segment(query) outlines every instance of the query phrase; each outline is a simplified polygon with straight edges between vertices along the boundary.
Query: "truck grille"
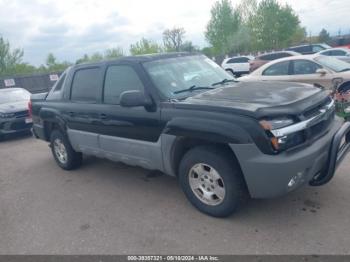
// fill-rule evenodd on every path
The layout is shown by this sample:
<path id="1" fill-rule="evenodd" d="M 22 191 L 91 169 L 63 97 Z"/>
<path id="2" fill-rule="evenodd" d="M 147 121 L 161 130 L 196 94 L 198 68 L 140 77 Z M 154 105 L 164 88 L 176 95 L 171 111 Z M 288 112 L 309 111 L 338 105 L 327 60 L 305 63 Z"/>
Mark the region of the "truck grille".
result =
<path id="1" fill-rule="evenodd" d="M 323 103 L 307 111 L 303 114 L 303 118 L 307 120 L 308 119 L 315 117 L 322 116 L 320 119 L 315 121 L 315 123 L 305 130 L 306 134 L 306 138 L 307 140 L 314 139 L 326 133 L 329 129 L 334 119 L 335 115 L 335 107 L 333 106 L 329 108 L 329 107 L 333 101 L 331 98 L 327 98 Z"/>

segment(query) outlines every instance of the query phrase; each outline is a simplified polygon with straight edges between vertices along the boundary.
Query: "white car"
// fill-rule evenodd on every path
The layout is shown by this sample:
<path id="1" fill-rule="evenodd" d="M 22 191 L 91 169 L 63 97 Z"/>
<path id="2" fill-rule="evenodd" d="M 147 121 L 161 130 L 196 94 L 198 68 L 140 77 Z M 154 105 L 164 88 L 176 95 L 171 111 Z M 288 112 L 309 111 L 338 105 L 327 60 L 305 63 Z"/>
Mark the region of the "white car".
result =
<path id="1" fill-rule="evenodd" d="M 344 48 L 332 48 L 330 49 L 329 49 L 318 52 L 319 55 L 331 56 L 344 61 L 350 63 L 350 49 Z"/>
<path id="2" fill-rule="evenodd" d="M 250 65 L 249 62 L 255 58 L 251 56 L 238 56 L 236 57 L 232 57 L 224 59 L 221 66 L 222 66 L 222 68 L 234 75 L 238 77 L 244 74 L 249 74 L 250 69 Z"/>

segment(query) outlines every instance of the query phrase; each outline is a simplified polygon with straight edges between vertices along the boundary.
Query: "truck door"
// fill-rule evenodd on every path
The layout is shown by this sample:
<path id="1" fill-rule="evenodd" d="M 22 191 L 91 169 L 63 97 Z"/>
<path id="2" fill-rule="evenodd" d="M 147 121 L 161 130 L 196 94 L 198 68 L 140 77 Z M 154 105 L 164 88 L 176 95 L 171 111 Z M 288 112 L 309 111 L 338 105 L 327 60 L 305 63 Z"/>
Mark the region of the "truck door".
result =
<path id="1" fill-rule="evenodd" d="M 160 126 L 160 111 L 157 107 L 147 108 L 143 106 L 133 107 L 122 107 L 120 104 L 120 95 L 125 91 L 138 90 L 147 93 L 142 74 L 137 71 L 138 65 L 130 64 L 117 64 L 109 64 L 106 69 L 104 82 L 102 104 L 100 112 L 102 126 L 100 130 L 99 142 L 102 150 L 106 155 L 106 157 L 115 160 L 119 160 L 131 164 L 136 164 L 148 168 L 155 169 L 160 168 L 156 165 L 161 165 L 161 149 L 160 136 L 162 129 Z"/>
<path id="2" fill-rule="evenodd" d="M 73 77 L 71 84 L 70 95 L 69 101 L 64 104 L 64 108 L 62 108 L 63 115 L 67 121 L 67 133 L 74 148 L 85 153 L 98 154 L 99 150 L 98 137 L 100 126 L 100 113 L 102 90 L 103 71 L 101 66 L 91 66 L 93 67 L 82 68 L 75 71 Z"/>

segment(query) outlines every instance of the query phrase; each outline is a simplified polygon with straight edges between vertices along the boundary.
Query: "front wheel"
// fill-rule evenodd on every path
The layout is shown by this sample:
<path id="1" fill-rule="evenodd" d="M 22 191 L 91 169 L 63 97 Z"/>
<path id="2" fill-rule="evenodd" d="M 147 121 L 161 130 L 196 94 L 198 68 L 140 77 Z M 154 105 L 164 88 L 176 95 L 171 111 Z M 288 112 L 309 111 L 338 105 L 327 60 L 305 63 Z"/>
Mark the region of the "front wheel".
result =
<path id="1" fill-rule="evenodd" d="M 179 171 L 179 181 L 182 188 L 189 201 L 198 209 L 202 212 L 215 217 L 225 217 L 230 215 L 236 211 L 246 196 L 245 184 L 242 177 L 239 167 L 234 158 L 228 150 L 221 150 L 215 147 L 207 146 L 201 146 L 192 149 L 185 154 L 180 164 Z"/>
<path id="2" fill-rule="evenodd" d="M 62 132 L 58 130 L 54 130 L 51 134 L 50 139 L 50 145 L 52 152 L 52 153 L 57 164 L 63 169 L 67 170 L 71 170 L 76 168 L 80 166 L 82 162 L 82 154 L 78 152 L 74 151 L 69 141 L 66 137 Z"/>

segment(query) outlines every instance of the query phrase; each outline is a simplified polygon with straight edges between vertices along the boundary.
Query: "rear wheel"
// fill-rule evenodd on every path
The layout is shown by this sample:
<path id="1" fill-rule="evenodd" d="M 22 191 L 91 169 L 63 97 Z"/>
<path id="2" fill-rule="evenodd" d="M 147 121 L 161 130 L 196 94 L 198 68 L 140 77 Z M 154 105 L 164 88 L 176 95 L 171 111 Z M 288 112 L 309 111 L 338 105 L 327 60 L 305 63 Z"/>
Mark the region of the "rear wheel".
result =
<path id="1" fill-rule="evenodd" d="M 52 152 L 53 155 L 57 164 L 63 169 L 67 170 L 71 170 L 76 168 L 80 166 L 82 162 L 82 154 L 78 152 L 74 151 L 69 141 L 66 137 L 61 131 L 57 130 L 53 130 L 50 137 L 50 144 Z"/>
<path id="2" fill-rule="evenodd" d="M 227 69 L 224 71 L 226 71 L 234 76 L 234 71 L 231 69 Z"/>
<path id="3" fill-rule="evenodd" d="M 236 211 L 246 196 L 245 185 L 238 165 L 235 160 L 230 156 L 230 152 L 209 146 L 201 146 L 190 150 L 185 155 L 180 163 L 179 174 L 179 178 L 180 184 L 186 196 L 193 205 L 202 212 L 217 217 L 226 217 Z"/>

